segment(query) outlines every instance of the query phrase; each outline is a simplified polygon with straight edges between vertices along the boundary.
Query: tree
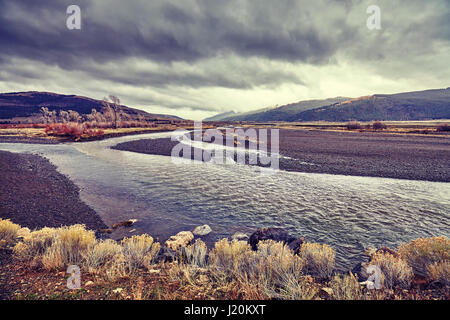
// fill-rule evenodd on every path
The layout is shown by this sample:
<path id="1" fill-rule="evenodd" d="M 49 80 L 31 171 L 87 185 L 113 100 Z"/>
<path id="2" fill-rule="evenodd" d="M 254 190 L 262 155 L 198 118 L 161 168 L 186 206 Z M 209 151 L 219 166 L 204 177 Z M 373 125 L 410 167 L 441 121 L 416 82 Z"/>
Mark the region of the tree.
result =
<path id="1" fill-rule="evenodd" d="M 375 130 L 380 130 L 387 129 L 387 125 L 380 121 L 375 121 L 372 126 L 373 126 L 374 131 Z"/>
<path id="2" fill-rule="evenodd" d="M 108 113 L 112 114 L 112 120 L 114 128 L 118 127 L 119 116 L 120 110 L 120 99 L 113 95 L 109 95 L 109 100 L 105 97 L 102 102 Z"/>
<path id="3" fill-rule="evenodd" d="M 44 119 L 44 121 L 46 124 L 49 123 L 49 120 L 51 116 L 51 113 L 47 107 L 41 107 L 41 109 L 40 110 Z"/>

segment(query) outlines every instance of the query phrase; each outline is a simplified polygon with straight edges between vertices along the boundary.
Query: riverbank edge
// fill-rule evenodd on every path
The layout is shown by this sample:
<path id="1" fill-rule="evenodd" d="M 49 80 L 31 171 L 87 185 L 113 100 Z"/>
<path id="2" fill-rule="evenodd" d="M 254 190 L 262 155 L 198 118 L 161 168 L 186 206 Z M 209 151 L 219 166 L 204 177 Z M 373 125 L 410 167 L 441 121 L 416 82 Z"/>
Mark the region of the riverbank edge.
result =
<path id="1" fill-rule="evenodd" d="M 420 162 L 412 157 L 407 164 L 415 166 L 417 170 L 411 170 L 405 171 L 403 163 L 396 161 L 394 155 L 390 166 L 385 166 L 366 158 L 351 157 L 351 162 L 357 162 L 363 160 L 367 163 L 370 163 L 372 168 L 376 168 L 376 170 L 367 171 L 361 170 L 360 165 L 353 163 L 352 166 L 336 166 L 336 164 L 331 162 L 337 160 L 328 154 L 323 159 L 324 161 L 318 165 L 314 165 L 314 161 L 301 161 L 296 159 L 301 151 L 284 147 L 279 149 L 282 156 L 279 160 L 279 169 L 283 171 L 305 173 L 326 174 L 350 176 L 361 177 L 371 177 L 397 179 L 416 181 L 443 182 L 446 183 L 450 182 L 450 175 L 446 174 L 440 175 L 424 170 L 419 170 L 421 167 Z M 168 138 L 158 138 L 156 139 L 143 139 L 119 143 L 111 148 L 116 150 L 132 152 L 152 155 L 171 156 L 172 149 L 179 143 Z M 249 164 L 260 167 L 268 167 L 268 164 L 262 165 L 258 160 L 258 164 Z M 191 148 L 191 160 L 193 157 L 195 148 Z M 319 152 L 313 158 L 323 157 Z M 246 157 L 246 165 L 248 162 L 248 157 Z M 347 162 L 350 159 L 346 158 Z"/>
<path id="2" fill-rule="evenodd" d="M 96 211 L 81 200 L 78 187 L 66 176 L 59 172 L 49 160 L 39 155 L 22 153 L 15 153 L 7 151 L 0 151 L 0 218 L 9 219 L 13 222 L 32 229 L 46 227 L 57 227 L 65 225 L 82 224 L 93 230 L 100 230 L 108 228 Z"/>

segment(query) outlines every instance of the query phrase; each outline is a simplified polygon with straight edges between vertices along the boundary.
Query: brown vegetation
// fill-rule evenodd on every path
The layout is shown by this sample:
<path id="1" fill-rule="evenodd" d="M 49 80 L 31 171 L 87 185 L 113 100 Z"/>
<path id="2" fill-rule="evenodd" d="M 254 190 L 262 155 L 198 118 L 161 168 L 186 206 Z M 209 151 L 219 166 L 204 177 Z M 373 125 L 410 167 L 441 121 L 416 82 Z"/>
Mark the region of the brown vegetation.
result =
<path id="1" fill-rule="evenodd" d="M 21 288 L 13 298 L 51 298 L 56 296 L 63 299 L 97 298 L 122 299 L 333 299 L 339 300 L 434 298 L 448 299 L 449 267 L 449 250 L 443 243 L 449 240 L 444 237 L 424 239 L 401 246 L 398 256 L 381 250 L 372 256 L 371 263 L 380 267 L 383 278 L 383 290 L 370 290 L 364 287 L 353 274 L 332 276 L 335 252 L 330 246 L 304 242 L 298 256 L 283 243 L 270 240 L 261 240 L 256 251 L 247 242 L 223 239 L 217 242 L 209 252 L 203 241 L 199 240 L 177 251 L 178 256 L 172 263 L 158 261 L 157 256 L 161 246 L 146 234 L 124 239 L 120 242 L 109 240 L 96 240 L 92 232 L 80 225 L 58 228 L 46 228 L 30 232 L 6 220 L 0 220 L 0 240 L 3 245 L 14 249 L 13 262 L 7 268 L 8 272 L 20 272 L 13 275 L 21 281 L 17 286 Z M 38 291 L 41 295 L 36 296 L 35 285 L 27 289 L 22 285 L 35 277 L 55 282 L 54 271 L 64 276 L 65 269 L 73 263 L 81 267 L 84 284 L 79 291 L 67 290 L 60 278 L 57 286 L 42 285 Z M 413 278 L 413 269 L 410 265 L 425 256 L 429 258 L 435 254 L 434 263 L 428 266 L 429 282 L 438 283 L 442 286 L 434 290 L 417 287 Z M 411 248 L 420 248 L 424 251 L 419 255 L 411 254 Z"/>

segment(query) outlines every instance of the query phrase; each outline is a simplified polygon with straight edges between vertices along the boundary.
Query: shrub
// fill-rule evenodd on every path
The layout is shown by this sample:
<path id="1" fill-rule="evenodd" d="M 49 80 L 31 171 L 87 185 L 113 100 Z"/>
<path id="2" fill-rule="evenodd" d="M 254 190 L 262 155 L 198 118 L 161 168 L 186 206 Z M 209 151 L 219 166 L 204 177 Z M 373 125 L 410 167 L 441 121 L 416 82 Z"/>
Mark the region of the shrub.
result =
<path id="1" fill-rule="evenodd" d="M 75 225 L 68 227 L 64 227 L 58 228 L 56 233 L 55 233 L 52 245 L 46 250 L 42 257 L 42 264 L 47 269 L 58 269 L 72 264 L 77 265 L 81 263 L 89 248 L 96 243 L 95 235 L 93 231 L 86 230 L 84 225 Z"/>
<path id="2" fill-rule="evenodd" d="M 13 223 L 8 219 L 4 220 L 0 218 L 0 248 L 4 246 L 6 246 L 12 243 L 16 239 L 17 235 L 18 232 L 21 227 L 18 225 Z"/>
<path id="3" fill-rule="evenodd" d="M 405 289 L 409 288 L 411 284 L 413 277 L 413 272 L 412 268 L 408 265 L 406 261 L 389 253 L 381 252 L 373 254 L 370 264 L 378 266 L 381 270 L 383 276 L 382 282 L 385 288 L 391 289 L 395 287 L 399 287 Z"/>
<path id="4" fill-rule="evenodd" d="M 450 261 L 448 260 L 446 261 L 436 262 L 429 266 L 428 267 L 428 273 L 431 279 L 432 280 L 440 283 L 444 285 L 449 286 L 450 284 Z"/>
<path id="5" fill-rule="evenodd" d="M 380 121 L 375 121 L 372 125 L 373 129 L 376 130 L 382 130 L 387 129 L 387 125 Z"/>
<path id="6" fill-rule="evenodd" d="M 425 277 L 428 275 L 428 267 L 437 262 L 446 261 L 450 259 L 450 240 L 444 236 L 439 237 L 427 238 L 420 238 L 416 240 L 413 240 L 407 244 L 404 244 L 399 247 L 399 253 L 401 258 L 408 262 L 408 264 L 412 267 L 415 274 Z"/>
<path id="7" fill-rule="evenodd" d="M 48 135 L 59 136 L 63 136 L 70 137 L 76 139 L 80 139 L 82 136 L 87 137 L 98 136 L 104 134 L 104 131 L 91 129 L 88 125 L 77 123 L 56 123 L 52 124 L 48 124 L 45 129 L 45 133 Z"/>
<path id="8" fill-rule="evenodd" d="M 207 249 L 206 245 L 202 240 L 198 239 L 193 244 L 189 245 L 185 248 L 186 262 L 188 264 L 195 265 L 199 267 L 203 268 L 206 266 L 207 260 L 206 258 L 207 254 Z"/>
<path id="9" fill-rule="evenodd" d="M 438 126 L 436 129 L 437 132 L 449 132 L 450 130 L 450 126 L 447 124 L 443 124 L 445 125 Z"/>
<path id="10" fill-rule="evenodd" d="M 146 234 L 143 234 L 138 236 L 134 236 L 130 238 L 124 238 L 121 242 L 123 249 L 123 253 L 128 263 L 128 268 L 129 272 L 133 272 L 139 268 L 144 267 L 149 268 L 155 260 L 156 257 L 160 249 L 160 243 L 155 243 L 152 237 Z"/>
<path id="11" fill-rule="evenodd" d="M 109 239 L 98 242 L 91 246 L 84 256 L 84 265 L 87 269 L 89 273 L 100 273 L 102 268 L 110 261 L 122 253 L 122 248 L 116 241 Z"/>
<path id="12" fill-rule="evenodd" d="M 33 263 L 39 263 L 42 256 L 46 251 L 52 244 L 58 229 L 45 227 L 41 229 L 29 233 L 23 236 L 23 242 L 17 243 L 14 249 L 15 258 L 21 261 L 33 261 Z"/>
<path id="13" fill-rule="evenodd" d="M 334 267 L 335 261 L 335 250 L 328 245 L 324 244 L 311 243 L 305 242 L 302 246 L 299 254 L 301 258 L 305 261 L 305 269 L 307 273 L 312 275 L 321 279 L 326 279 L 330 277 L 332 273 Z"/>
<path id="14" fill-rule="evenodd" d="M 338 300 L 363 300 L 364 296 L 362 291 L 361 286 L 358 281 L 354 275 L 350 273 L 351 274 L 341 276 L 337 275 L 333 277 L 332 281 L 330 281 L 329 285 L 332 290 L 332 295 L 333 299 Z"/>
<path id="15" fill-rule="evenodd" d="M 362 128 L 362 127 L 358 122 L 354 121 L 352 122 L 348 122 L 346 126 L 347 130 L 357 130 Z"/>
<path id="16" fill-rule="evenodd" d="M 267 295 L 273 298 L 286 299 L 310 299 L 318 292 L 303 275 L 304 261 L 298 256 L 293 253 L 284 243 L 271 240 L 258 242 L 258 250 L 253 254 L 247 275 L 248 279 L 251 283 L 256 283 L 261 290 Z"/>
<path id="17" fill-rule="evenodd" d="M 128 262 L 126 258 L 123 253 L 120 253 L 113 256 L 112 259 L 108 260 L 101 270 L 101 273 L 106 280 L 111 281 L 115 281 L 118 279 L 128 275 L 129 273 Z"/>
<path id="18" fill-rule="evenodd" d="M 233 241 L 229 242 L 226 238 L 216 243 L 215 247 L 212 251 L 209 260 L 208 267 L 211 271 L 212 277 L 216 282 L 235 283 L 244 291 L 244 296 L 255 296 L 256 292 L 260 292 L 264 297 L 287 299 L 310 299 L 317 293 L 317 289 L 312 284 L 303 274 L 304 262 L 301 258 L 293 253 L 284 243 L 268 240 L 259 242 L 257 251 L 252 251 L 250 245 L 242 241 Z"/>
<path id="19" fill-rule="evenodd" d="M 228 274 L 235 274 L 244 272 L 248 270 L 248 266 L 250 262 L 250 258 L 252 254 L 251 247 L 246 242 L 234 240 L 230 242 L 226 239 L 223 239 L 215 243 L 215 246 L 211 253 L 209 258 L 210 266 L 215 269 Z"/>

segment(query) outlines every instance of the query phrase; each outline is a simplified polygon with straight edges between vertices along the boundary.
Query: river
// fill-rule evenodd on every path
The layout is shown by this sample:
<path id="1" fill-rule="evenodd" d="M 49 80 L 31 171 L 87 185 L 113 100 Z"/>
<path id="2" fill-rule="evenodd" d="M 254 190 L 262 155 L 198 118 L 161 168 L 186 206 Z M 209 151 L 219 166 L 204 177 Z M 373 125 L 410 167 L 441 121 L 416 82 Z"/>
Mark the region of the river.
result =
<path id="1" fill-rule="evenodd" d="M 0 150 L 33 153 L 46 157 L 64 174 L 80 187 L 81 198 L 96 211 L 108 225 L 128 219 L 139 219 L 132 229 L 122 229 L 112 235 L 116 238 L 145 232 L 162 241 L 181 230 L 189 230 L 199 225 L 209 224 L 214 231 L 204 239 L 210 245 L 217 239 L 230 236 L 237 231 L 249 234 L 259 227 L 270 226 L 283 227 L 295 236 L 305 236 L 308 241 L 326 243 L 337 250 L 336 264 L 338 270 L 347 270 L 361 260 L 361 254 L 367 247 L 394 246 L 415 238 L 445 235 L 450 236 L 450 183 L 379 178 L 290 172 L 280 171 L 271 175 L 262 175 L 258 167 L 237 164 L 173 163 L 169 157 L 134 153 L 109 149 L 117 143 L 142 139 L 168 137 L 171 133 L 165 132 L 121 137 L 91 142 L 50 145 L 0 143 Z"/>

